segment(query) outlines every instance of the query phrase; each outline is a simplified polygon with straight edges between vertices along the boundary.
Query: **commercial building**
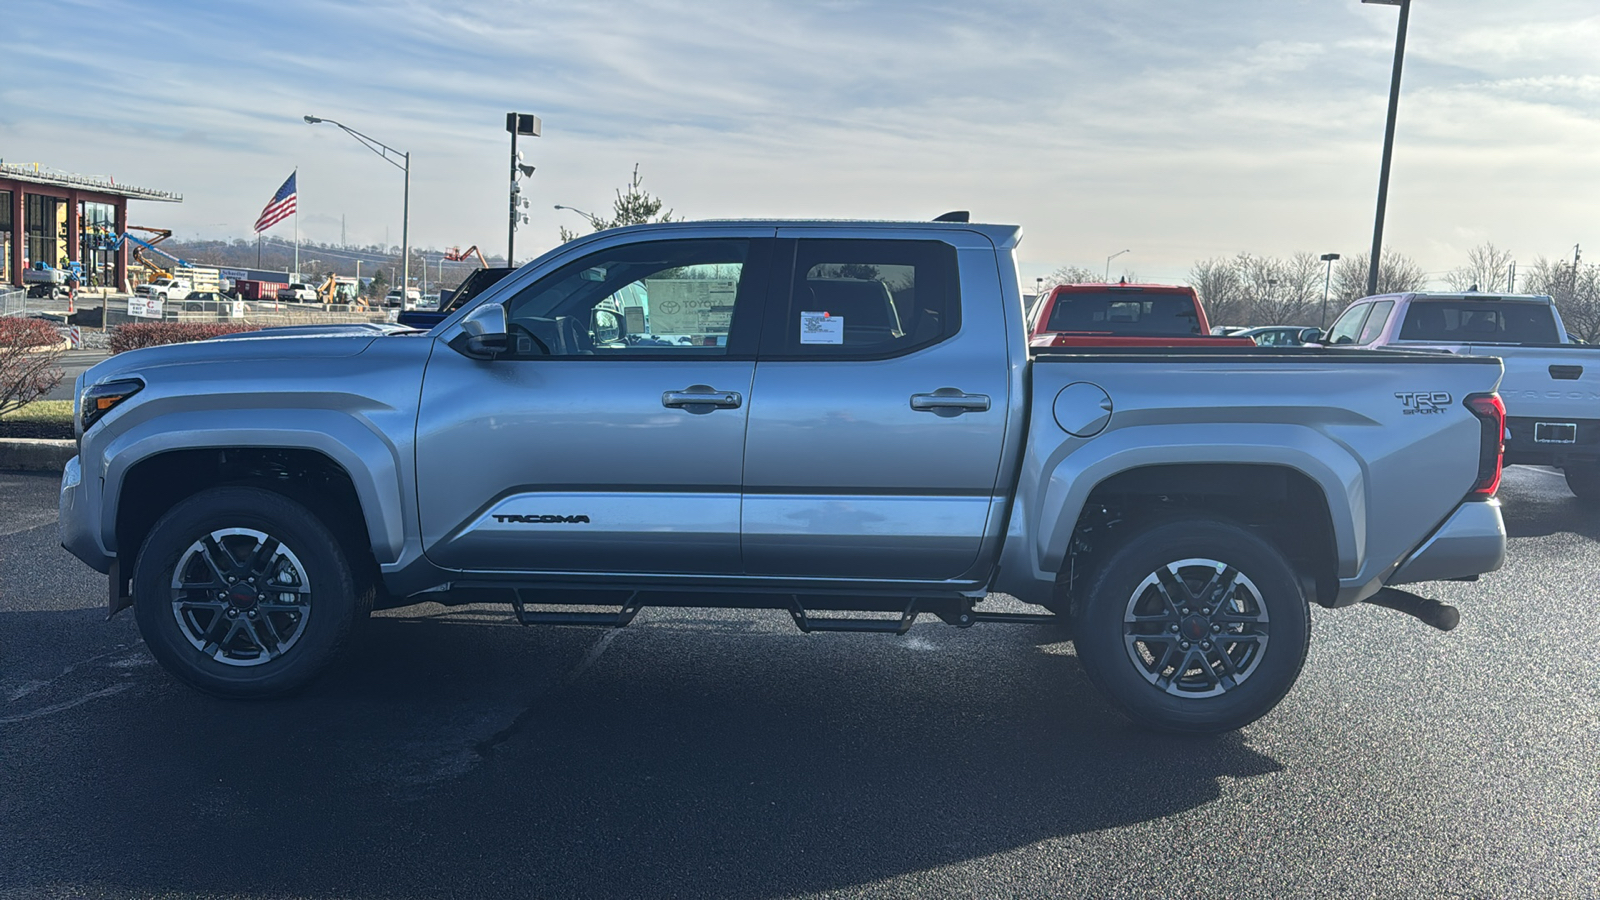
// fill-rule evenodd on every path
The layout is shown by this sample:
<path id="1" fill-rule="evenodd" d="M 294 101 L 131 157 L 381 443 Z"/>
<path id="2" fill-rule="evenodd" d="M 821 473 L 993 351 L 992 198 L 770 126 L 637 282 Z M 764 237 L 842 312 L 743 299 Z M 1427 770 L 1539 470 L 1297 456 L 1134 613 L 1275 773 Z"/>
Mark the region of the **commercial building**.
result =
<path id="1" fill-rule="evenodd" d="M 114 251 L 110 249 L 117 236 L 126 232 L 128 200 L 182 202 L 180 194 L 114 183 L 115 180 L 58 172 L 33 165 L 0 164 L 0 285 L 23 285 L 22 273 L 33 261 L 42 261 L 58 268 L 77 261 L 91 282 L 126 289 L 128 280 L 128 249 L 125 241 Z"/>

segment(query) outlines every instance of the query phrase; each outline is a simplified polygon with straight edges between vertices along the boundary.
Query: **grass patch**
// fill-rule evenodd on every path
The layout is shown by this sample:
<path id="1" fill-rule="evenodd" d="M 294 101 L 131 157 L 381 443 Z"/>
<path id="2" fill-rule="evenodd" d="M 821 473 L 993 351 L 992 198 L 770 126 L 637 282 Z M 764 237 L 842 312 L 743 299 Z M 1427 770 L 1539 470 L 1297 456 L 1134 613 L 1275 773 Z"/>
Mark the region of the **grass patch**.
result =
<path id="1" fill-rule="evenodd" d="M 72 425 L 72 400 L 45 400 L 32 402 L 19 409 L 0 416 L 0 421 L 15 423 L 59 424 Z"/>

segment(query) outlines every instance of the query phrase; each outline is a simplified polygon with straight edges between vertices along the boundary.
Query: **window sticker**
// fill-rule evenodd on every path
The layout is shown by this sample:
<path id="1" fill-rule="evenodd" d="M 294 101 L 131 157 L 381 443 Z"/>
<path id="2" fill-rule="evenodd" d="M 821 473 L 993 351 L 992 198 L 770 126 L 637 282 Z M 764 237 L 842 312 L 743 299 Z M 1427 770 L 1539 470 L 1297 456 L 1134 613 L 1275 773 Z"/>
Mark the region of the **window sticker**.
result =
<path id="1" fill-rule="evenodd" d="M 825 311 L 801 311 L 800 316 L 800 344 L 824 344 L 843 345 L 844 317 L 834 316 Z"/>

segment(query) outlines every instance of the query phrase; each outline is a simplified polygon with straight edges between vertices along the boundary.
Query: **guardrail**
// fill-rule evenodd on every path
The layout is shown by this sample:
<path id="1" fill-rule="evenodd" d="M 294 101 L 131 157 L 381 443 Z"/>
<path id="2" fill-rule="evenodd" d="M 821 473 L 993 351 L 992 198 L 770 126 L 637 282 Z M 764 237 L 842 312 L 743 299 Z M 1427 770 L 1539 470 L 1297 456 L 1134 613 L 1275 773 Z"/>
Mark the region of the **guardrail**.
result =
<path id="1" fill-rule="evenodd" d="M 369 323 L 393 322 L 396 311 L 351 304 L 295 303 L 262 301 L 174 301 L 165 302 L 162 319 L 169 321 L 215 322 L 249 324 L 267 327 L 286 325 Z M 142 321 L 138 317 L 127 321 Z M 143 321 L 157 321 L 152 317 Z"/>

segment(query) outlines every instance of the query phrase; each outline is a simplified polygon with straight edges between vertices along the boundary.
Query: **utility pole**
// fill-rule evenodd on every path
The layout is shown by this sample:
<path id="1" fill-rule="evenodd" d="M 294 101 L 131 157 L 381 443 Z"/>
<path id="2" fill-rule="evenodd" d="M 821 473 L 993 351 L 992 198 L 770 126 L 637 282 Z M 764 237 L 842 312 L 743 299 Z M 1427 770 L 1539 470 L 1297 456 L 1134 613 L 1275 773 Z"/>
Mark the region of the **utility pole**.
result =
<path id="1" fill-rule="evenodd" d="M 1516 262 L 1512 261 L 1508 267 L 1508 278 L 1506 290 L 1507 293 L 1515 293 L 1515 282 Z"/>
<path id="2" fill-rule="evenodd" d="M 1363 2 L 1385 5 L 1396 5 L 1400 7 L 1382 160 L 1373 240 L 1369 263 L 1367 295 L 1375 295 L 1378 291 L 1379 267 L 1381 260 L 1382 240 L 1392 153 L 1401 79 L 1405 43 L 1411 0 L 1363 0 Z"/>
<path id="3" fill-rule="evenodd" d="M 1340 253 L 1326 253 L 1319 256 L 1319 260 L 1326 263 L 1324 296 L 1322 304 L 1319 328 L 1326 329 L 1326 316 L 1331 280 L 1331 268 L 1332 262 L 1341 259 Z"/>
<path id="4" fill-rule="evenodd" d="M 530 176 L 536 167 L 521 165 L 517 148 L 518 135 L 536 137 L 540 136 L 542 123 L 537 115 L 509 112 L 506 117 L 506 129 L 511 135 L 510 172 L 510 190 L 507 265 L 515 268 L 514 255 L 515 234 L 521 212 L 519 175 Z"/>
<path id="5" fill-rule="evenodd" d="M 1574 250 L 1570 290 L 1572 296 L 1576 296 L 1576 288 L 1579 264 L 1581 259 L 1581 246 L 1575 243 Z"/>

